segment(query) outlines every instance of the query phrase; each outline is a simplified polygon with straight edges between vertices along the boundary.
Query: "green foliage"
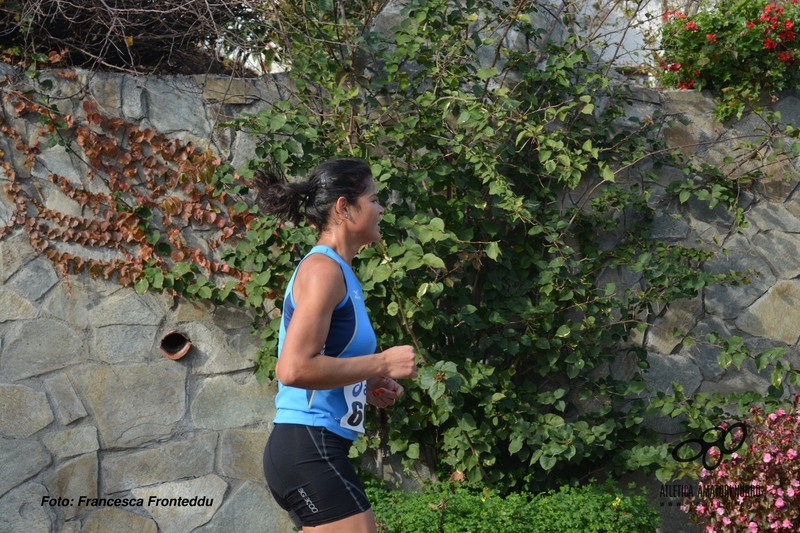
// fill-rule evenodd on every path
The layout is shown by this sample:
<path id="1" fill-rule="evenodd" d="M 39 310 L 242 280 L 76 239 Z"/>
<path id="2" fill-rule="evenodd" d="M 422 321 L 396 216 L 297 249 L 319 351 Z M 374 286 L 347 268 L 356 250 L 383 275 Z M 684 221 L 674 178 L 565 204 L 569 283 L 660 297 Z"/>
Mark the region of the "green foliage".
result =
<path id="1" fill-rule="evenodd" d="M 350 155 L 367 158 L 388 207 L 382 225 L 385 243 L 362 251 L 354 267 L 362 281 L 381 346 L 413 343 L 423 357 L 419 380 L 409 383 L 402 405 L 372 423 L 371 435 L 355 443 L 356 452 L 380 445 L 410 461 L 430 457 L 441 472 L 463 471 L 468 481 L 502 482 L 507 487 L 550 488 L 552 479 L 571 479 L 605 467 L 611 474 L 664 463 L 668 449 L 641 425 L 646 404 L 638 397 L 645 387 L 639 373 L 617 381 L 601 371 L 620 355 L 619 343 L 629 338 L 650 304 L 695 296 L 703 287 L 733 278 L 706 274 L 699 266 L 708 253 L 649 240 L 649 192 L 637 184 L 652 177 L 637 165 L 653 149 L 648 139 L 658 120 L 624 132 L 615 126 L 627 97 L 572 40 L 546 45 L 546 53 L 510 51 L 497 36 L 515 29 L 536 43 L 542 33 L 529 25 L 521 11 L 500 11 L 489 2 L 471 1 L 460 7 L 443 0 L 419 1 L 405 7 L 401 23 L 387 36 L 369 32 L 357 22 L 309 3 L 296 7 L 284 45 L 292 59 L 293 98 L 234 123 L 258 137 L 257 155 L 283 167 L 288 174 L 302 175 L 328 157 Z M 296 235 L 265 218 L 227 258 L 237 270 L 270 271 L 254 277 L 250 291 L 277 292 L 313 238 L 306 228 Z M 259 375 L 264 380 L 273 370 L 277 328 L 263 328 Z M 569 191 L 589 183 L 585 200 L 571 204 Z M 610 271 L 639 278 L 632 287 L 618 285 Z M 639 368 L 647 368 L 645 351 L 633 348 Z"/>
<path id="2" fill-rule="evenodd" d="M 660 521 L 657 511 L 649 506 L 647 497 L 639 495 L 626 495 L 612 484 L 576 486 L 562 486 L 559 490 L 535 495 L 523 492 L 502 496 L 487 489 L 479 490 L 446 483 L 440 483 L 429 487 L 422 493 L 409 493 L 384 489 L 372 484 L 367 490 L 376 518 L 379 533 L 485 533 L 501 531 L 511 533 L 643 533 L 656 531 Z"/>
<path id="3" fill-rule="evenodd" d="M 660 80 L 665 86 L 686 89 L 709 89 L 721 92 L 721 101 L 716 112 L 717 119 L 727 120 L 735 116 L 740 119 L 746 107 L 757 103 L 763 90 L 771 92 L 797 88 L 800 81 L 800 71 L 797 67 L 800 51 L 794 28 L 800 20 L 800 7 L 795 0 L 738 0 L 727 2 L 716 2 L 710 10 L 702 11 L 689 18 L 675 11 L 665 13 L 661 36 L 661 44 L 664 51 Z"/>

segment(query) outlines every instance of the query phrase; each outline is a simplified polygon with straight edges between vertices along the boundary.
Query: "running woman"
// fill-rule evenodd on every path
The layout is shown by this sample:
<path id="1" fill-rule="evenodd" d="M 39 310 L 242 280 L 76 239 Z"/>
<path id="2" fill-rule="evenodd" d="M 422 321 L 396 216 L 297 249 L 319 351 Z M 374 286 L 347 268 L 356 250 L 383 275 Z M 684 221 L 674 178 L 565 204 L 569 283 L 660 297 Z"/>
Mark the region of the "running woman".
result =
<path id="1" fill-rule="evenodd" d="M 365 308 L 361 286 L 351 268 L 352 260 L 361 248 L 381 240 L 379 221 L 384 210 L 378 199 L 376 186 L 367 162 L 359 159 L 344 158 L 327 161 L 312 171 L 304 182 L 292 183 L 267 171 L 256 174 L 254 183 L 261 211 L 299 223 L 303 217 L 320 232 L 318 241 L 297 267 L 286 289 L 280 328 L 276 376 L 279 381 L 274 426 L 263 457 L 265 475 L 272 494 L 281 507 L 287 510 L 297 527 L 306 533 L 375 533 L 376 527 L 370 504 L 348 456 L 352 441 L 363 433 L 366 402 L 381 408 L 392 405 L 405 391 L 396 380 L 416 377 L 416 354 L 411 346 L 395 346 L 375 354 L 377 342 Z"/>

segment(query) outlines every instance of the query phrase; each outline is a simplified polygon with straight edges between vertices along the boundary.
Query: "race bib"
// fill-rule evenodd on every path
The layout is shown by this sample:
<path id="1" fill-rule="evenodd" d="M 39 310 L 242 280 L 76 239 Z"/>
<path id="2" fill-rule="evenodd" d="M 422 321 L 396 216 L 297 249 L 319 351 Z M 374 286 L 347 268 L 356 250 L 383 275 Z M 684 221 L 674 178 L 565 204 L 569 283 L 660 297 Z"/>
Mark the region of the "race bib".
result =
<path id="1" fill-rule="evenodd" d="M 366 394 L 366 381 L 344 387 L 344 396 L 348 409 L 347 413 L 342 418 L 340 422 L 341 427 L 361 433 L 365 432 L 364 426 L 365 416 Z"/>

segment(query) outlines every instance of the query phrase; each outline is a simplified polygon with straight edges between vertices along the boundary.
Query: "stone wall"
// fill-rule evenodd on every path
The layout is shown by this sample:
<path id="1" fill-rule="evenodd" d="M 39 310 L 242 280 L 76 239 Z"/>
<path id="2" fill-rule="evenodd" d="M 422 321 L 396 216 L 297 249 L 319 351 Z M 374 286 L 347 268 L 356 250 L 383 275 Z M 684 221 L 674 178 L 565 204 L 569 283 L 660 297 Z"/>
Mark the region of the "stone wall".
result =
<path id="1" fill-rule="evenodd" d="M 198 532 L 292 532 L 289 517 L 276 506 L 264 483 L 261 458 L 274 412 L 275 384 L 259 386 L 252 374 L 258 341 L 250 332 L 253 316 L 236 307 L 221 307 L 154 294 L 138 295 L 133 289 L 79 275 L 64 283 L 48 260 L 36 254 L 23 234 L 14 234 L 0 243 L 0 512 L 3 533 L 153 532 L 169 533 Z M 105 112 L 211 149 L 236 166 L 253 155 L 253 140 L 229 129 L 214 128 L 222 120 L 242 112 L 253 112 L 280 96 L 281 77 L 256 82 L 218 78 L 192 77 L 139 79 L 79 72 L 77 79 L 56 85 L 55 104 L 63 111 L 81 116 L 80 99 L 86 90 Z M 61 147 L 43 151 L 29 173 L 20 167 L 21 175 L 39 181 L 47 206 L 73 213 L 77 207 L 44 179 L 51 172 L 80 180 L 83 165 Z M 163 356 L 158 346 L 163 336 L 174 329 L 185 333 L 194 346 L 184 358 L 174 361 Z M 168 506 L 147 503 L 185 496 L 194 505 Z M 0 201 L 0 223 L 8 222 L 11 202 L 5 195 Z M 95 498 L 142 500 L 143 507 L 91 500 Z M 13 148 L 0 146 L 9 155 Z"/>
<path id="2" fill-rule="evenodd" d="M 261 469 L 261 456 L 273 413 L 274 385 L 259 386 L 251 376 L 257 340 L 249 333 L 252 316 L 241 310 L 154 294 L 138 295 L 131 289 L 79 275 L 66 284 L 46 259 L 35 254 L 23 234 L 14 234 L 0 244 L 0 531 L 34 533 L 123 532 L 289 532 L 292 526 L 268 494 Z M 769 374 L 746 365 L 742 370 L 721 370 L 716 363 L 717 350 L 699 343 L 685 349 L 673 330 L 742 335 L 756 350 L 785 345 L 790 361 L 800 364 L 796 349 L 800 328 L 800 205 L 795 167 L 787 163 L 768 169 L 774 176 L 741 193 L 750 226 L 741 233 L 732 232 L 729 213 L 692 200 L 682 205 L 666 197 L 665 186 L 684 175 L 676 168 L 662 169 L 652 200 L 660 208 L 652 238 L 714 249 L 715 256 L 706 267 L 711 272 L 754 269 L 750 286 L 713 288 L 693 299 L 652 311 L 652 326 L 636 340 L 648 348 L 652 367 L 646 376 L 652 391 L 668 390 L 672 380 L 680 382 L 687 392 L 767 391 Z M 63 110 L 81 116 L 77 97 L 85 91 L 99 103 L 104 112 L 210 148 L 236 167 L 252 156 L 254 143 L 246 134 L 215 126 L 224 118 L 255 111 L 282 96 L 280 76 L 252 81 L 202 77 L 142 78 L 80 72 L 74 81 L 57 80 L 55 103 Z M 758 118 L 748 117 L 729 128 L 712 120 L 713 98 L 702 93 L 638 90 L 630 113 L 644 119 L 658 111 L 689 119 L 688 126 L 677 125 L 663 131 L 670 145 L 711 163 L 720 163 L 735 138 L 758 129 Z M 48 204 L 57 209 L 76 208 L 44 179 L 51 171 L 80 180 L 83 165 L 58 146 L 41 152 L 27 176 L 39 181 Z M 158 347 L 164 333 L 180 329 L 192 340 L 193 349 L 177 362 L 163 357 Z M 788 94 L 774 105 L 787 117 L 797 117 L 798 98 Z M 204 498 L 202 505 L 168 506 L 147 503 L 175 497 Z M 625 272 L 609 272 L 606 276 L 620 287 L 635 286 L 640 279 Z M 143 507 L 96 501 L 92 498 L 142 499 Z M 634 371 L 628 360 L 606 370 L 620 377 Z M 12 203 L 0 195 L 0 223 L 7 223 Z M 673 420 L 650 422 L 667 435 L 678 431 Z"/>

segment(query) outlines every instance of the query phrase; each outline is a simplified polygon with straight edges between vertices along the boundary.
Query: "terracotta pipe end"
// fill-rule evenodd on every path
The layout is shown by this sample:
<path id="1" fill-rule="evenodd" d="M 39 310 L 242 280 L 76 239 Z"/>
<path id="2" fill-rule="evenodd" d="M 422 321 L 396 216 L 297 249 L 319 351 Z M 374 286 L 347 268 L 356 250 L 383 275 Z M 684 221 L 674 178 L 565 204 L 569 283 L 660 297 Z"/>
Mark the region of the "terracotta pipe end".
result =
<path id="1" fill-rule="evenodd" d="M 191 342 L 185 333 L 175 330 L 173 330 L 165 335 L 161 340 L 160 347 L 165 357 L 174 360 L 180 359 L 188 352 L 192 345 Z"/>

